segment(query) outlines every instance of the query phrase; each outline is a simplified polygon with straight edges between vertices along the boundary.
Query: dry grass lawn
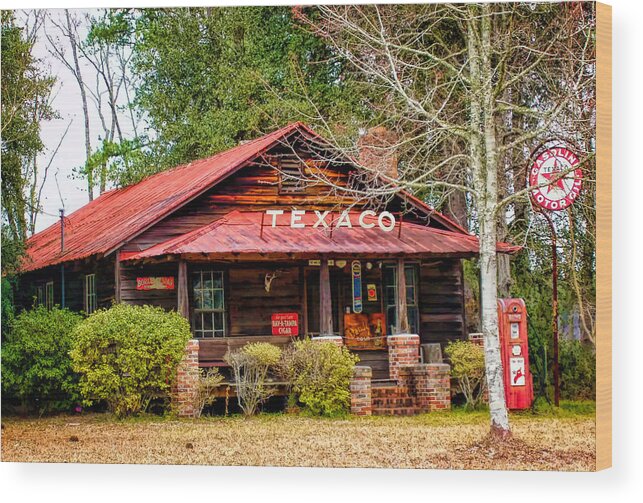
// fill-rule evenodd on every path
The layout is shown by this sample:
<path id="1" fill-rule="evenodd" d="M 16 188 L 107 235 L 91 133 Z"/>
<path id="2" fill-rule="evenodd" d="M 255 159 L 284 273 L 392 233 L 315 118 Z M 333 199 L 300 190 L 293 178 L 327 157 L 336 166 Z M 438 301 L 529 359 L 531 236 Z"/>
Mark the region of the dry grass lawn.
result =
<path id="1" fill-rule="evenodd" d="M 68 416 L 40 419 L 2 418 L 2 461 L 26 462 L 128 463 L 289 466 L 414 468 L 558 470 L 577 471 L 593 470 L 595 465 L 595 425 L 593 415 L 533 416 L 528 414 L 512 415 L 514 440 L 501 447 L 484 440 L 488 429 L 488 414 L 452 412 L 404 418 L 389 417 L 355 418 L 332 420 L 273 414 L 247 419 L 240 417 L 217 417 L 194 420 L 176 420 L 153 418 L 119 421 L 107 415 Z"/>

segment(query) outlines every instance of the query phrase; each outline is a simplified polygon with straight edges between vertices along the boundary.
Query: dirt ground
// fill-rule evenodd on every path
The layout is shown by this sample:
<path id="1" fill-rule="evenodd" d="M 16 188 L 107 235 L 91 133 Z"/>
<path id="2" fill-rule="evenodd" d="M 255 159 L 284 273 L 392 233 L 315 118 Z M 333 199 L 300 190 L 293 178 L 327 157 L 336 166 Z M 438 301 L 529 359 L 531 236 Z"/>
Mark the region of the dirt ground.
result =
<path id="1" fill-rule="evenodd" d="M 542 417 L 525 414 L 511 416 L 514 439 L 501 446 L 485 439 L 488 429 L 488 414 L 450 412 L 403 418 L 392 417 L 352 418 L 344 420 L 321 419 L 275 414 L 267 414 L 249 419 L 238 417 L 217 417 L 194 420 L 173 420 L 155 417 L 119 421 L 108 415 L 66 416 L 38 419 L 2 418 L 2 462 L 58 462 L 290 466 L 418 468 L 546 470 L 582 471 L 593 470 L 595 465 L 595 425 L 593 416 L 565 417 Z"/>

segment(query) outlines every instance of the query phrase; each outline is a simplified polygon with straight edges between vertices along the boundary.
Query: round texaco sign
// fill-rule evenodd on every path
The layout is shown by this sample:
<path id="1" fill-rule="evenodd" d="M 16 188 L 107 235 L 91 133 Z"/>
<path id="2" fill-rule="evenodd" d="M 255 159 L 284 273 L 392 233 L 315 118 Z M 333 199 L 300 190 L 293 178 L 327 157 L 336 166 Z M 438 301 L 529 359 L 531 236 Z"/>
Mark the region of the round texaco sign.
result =
<path id="1" fill-rule="evenodd" d="M 530 192 L 534 202 L 547 210 L 556 211 L 565 209 L 574 203 L 580 192 L 582 183 L 582 172 L 579 159 L 575 154 L 565 147 L 552 147 L 541 152 L 532 164 L 529 173 L 529 187 L 536 187 Z"/>

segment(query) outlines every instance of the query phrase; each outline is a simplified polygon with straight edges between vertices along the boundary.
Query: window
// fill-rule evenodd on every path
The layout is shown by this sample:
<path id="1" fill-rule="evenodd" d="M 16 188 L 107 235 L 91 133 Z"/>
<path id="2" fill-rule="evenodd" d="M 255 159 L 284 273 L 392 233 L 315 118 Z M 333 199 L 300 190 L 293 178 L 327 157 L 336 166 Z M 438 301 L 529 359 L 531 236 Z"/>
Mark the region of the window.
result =
<path id="1" fill-rule="evenodd" d="M 193 306 L 194 304 L 193 317 L 193 326 L 194 336 L 198 338 L 224 337 L 226 330 L 225 323 L 224 278 L 222 271 L 203 270 L 194 272 L 192 276 Z"/>
<path id="2" fill-rule="evenodd" d="M 304 175 L 302 171 L 302 162 L 296 157 L 290 156 L 292 157 L 282 157 L 279 161 L 279 194 L 300 194 L 305 192 L 305 184 Z"/>
<path id="3" fill-rule="evenodd" d="M 384 267 L 383 275 L 384 289 L 384 304 L 389 334 L 393 334 L 397 332 L 397 293 L 398 289 L 397 272 L 397 266 L 393 265 L 388 265 Z M 414 264 L 405 264 L 405 271 L 406 291 L 407 313 L 410 333 L 419 334 L 419 322 L 418 267 Z"/>
<path id="4" fill-rule="evenodd" d="M 47 309 L 52 309 L 54 306 L 54 284 L 52 280 L 51 282 L 47 282 L 45 286 L 45 305 Z"/>
<path id="5" fill-rule="evenodd" d="M 44 305 L 44 287 L 42 286 L 37 286 L 36 289 L 36 305 Z"/>
<path id="6" fill-rule="evenodd" d="M 95 282 L 95 274 L 89 274 L 85 275 L 84 290 L 84 309 L 87 314 L 91 314 L 96 310 L 97 304 L 97 300 Z"/>

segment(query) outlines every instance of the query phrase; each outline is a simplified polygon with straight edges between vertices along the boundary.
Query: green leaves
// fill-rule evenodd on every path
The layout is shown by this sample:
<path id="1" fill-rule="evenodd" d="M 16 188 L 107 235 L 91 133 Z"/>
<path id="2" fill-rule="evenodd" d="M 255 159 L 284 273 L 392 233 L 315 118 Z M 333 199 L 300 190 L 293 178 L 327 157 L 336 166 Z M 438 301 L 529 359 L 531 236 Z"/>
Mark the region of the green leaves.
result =
<path id="1" fill-rule="evenodd" d="M 56 307 L 50 310 L 41 305 L 32 310 L 24 311 L 13 320 L 6 340 L 2 345 L 2 388 L 6 396 L 19 398 L 30 409 L 41 413 L 55 411 L 70 410 L 80 399 L 77 386 L 79 376 L 73 371 L 69 352 L 73 345 L 73 330 L 82 319 L 81 315 Z"/>
<path id="2" fill-rule="evenodd" d="M 97 311 L 79 325 L 74 332 L 75 344 L 71 354 L 75 371 L 81 375 L 80 390 L 87 404 L 100 400 L 106 401 L 111 411 L 118 416 L 132 415 L 146 409 L 151 400 L 167 396 L 190 335 L 189 322 L 176 312 L 166 312 L 161 308 L 149 306 L 116 305 L 109 309 Z"/>

